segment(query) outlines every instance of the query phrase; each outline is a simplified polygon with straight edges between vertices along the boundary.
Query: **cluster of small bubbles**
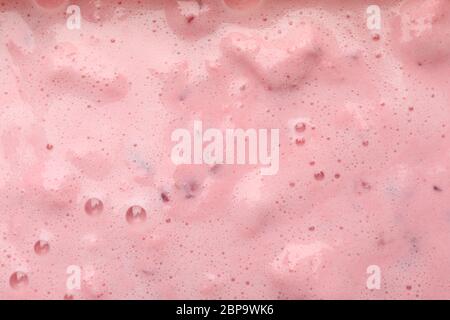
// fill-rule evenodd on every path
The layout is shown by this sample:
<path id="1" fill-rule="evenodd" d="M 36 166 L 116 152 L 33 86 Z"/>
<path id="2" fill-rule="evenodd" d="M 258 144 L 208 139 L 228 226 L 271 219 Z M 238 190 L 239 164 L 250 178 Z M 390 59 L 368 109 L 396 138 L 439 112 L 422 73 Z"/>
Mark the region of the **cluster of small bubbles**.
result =
<path id="1" fill-rule="evenodd" d="M 103 202 L 100 200 L 96 198 L 90 198 L 85 204 L 85 212 L 90 216 L 96 216 L 101 214 L 103 210 Z"/>
<path id="2" fill-rule="evenodd" d="M 315 173 L 314 176 L 315 180 L 320 181 L 324 180 L 325 176 L 324 172 L 322 171 Z"/>
<path id="3" fill-rule="evenodd" d="M 126 215 L 126 219 L 128 223 L 132 224 L 145 222 L 147 215 L 146 210 L 140 206 L 136 205 L 134 205 L 127 210 Z"/>
<path id="4" fill-rule="evenodd" d="M 302 133 L 306 130 L 306 123 L 302 122 L 297 122 L 294 127 L 295 132 L 299 134 Z M 300 137 L 295 138 L 295 143 L 297 146 L 301 146 L 305 144 L 306 142 L 306 140 L 304 136 L 300 136 Z"/>
<path id="5" fill-rule="evenodd" d="M 300 146 L 305 144 L 306 140 L 304 137 L 300 137 L 302 138 L 296 138 L 295 141 L 296 145 L 299 145 Z"/>
<path id="6" fill-rule="evenodd" d="M 380 34 L 377 33 L 372 35 L 372 39 L 373 41 L 377 41 L 380 40 L 381 36 L 380 38 Z"/>

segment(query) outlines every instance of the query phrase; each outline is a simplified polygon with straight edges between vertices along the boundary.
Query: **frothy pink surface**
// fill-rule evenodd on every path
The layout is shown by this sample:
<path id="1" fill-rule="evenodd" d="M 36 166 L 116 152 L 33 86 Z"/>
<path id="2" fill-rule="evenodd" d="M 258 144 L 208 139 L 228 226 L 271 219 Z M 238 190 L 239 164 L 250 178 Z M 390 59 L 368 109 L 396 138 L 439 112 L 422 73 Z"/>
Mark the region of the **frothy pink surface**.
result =
<path id="1" fill-rule="evenodd" d="M 293 298 L 443 298 L 450 299 L 450 133 L 450 2 L 445 0 L 381 1 L 382 30 L 373 32 L 366 27 L 368 1 L 97 1 L 78 1 L 83 19 L 80 31 L 66 28 L 67 1 L 0 1 L 0 298 L 90 299 L 253 298 L 264 299 Z M 172 130 L 192 127 L 193 120 L 200 120 L 209 128 L 280 128 L 280 170 L 275 176 L 260 176 L 258 166 L 174 165 L 170 159 Z M 382 277 L 380 290 L 367 290 L 367 266 L 379 265 Z M 82 273 L 81 290 L 67 289 L 68 266 L 80 266 Z"/>

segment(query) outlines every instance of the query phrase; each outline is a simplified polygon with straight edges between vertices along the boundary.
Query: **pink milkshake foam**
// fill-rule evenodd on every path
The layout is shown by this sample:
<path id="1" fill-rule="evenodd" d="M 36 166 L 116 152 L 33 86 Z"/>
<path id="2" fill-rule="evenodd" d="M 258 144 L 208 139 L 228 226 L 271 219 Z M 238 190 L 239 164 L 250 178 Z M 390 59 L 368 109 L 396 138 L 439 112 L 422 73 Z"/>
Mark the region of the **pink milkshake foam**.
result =
<path id="1" fill-rule="evenodd" d="M 367 25 L 369 1 L 226 0 L 85 1 L 48 0 L 0 1 L 0 205 L 0 299 L 450 299 L 450 201 L 450 143 L 449 139 L 450 103 L 450 2 L 445 0 L 380 1 L 381 26 L 371 30 Z M 175 165 L 171 160 L 171 133 L 178 128 L 191 129 L 196 120 L 202 120 L 204 129 L 279 128 L 279 170 L 273 175 L 260 175 L 260 164 L 197 164 Z M 377 266 L 381 276 L 379 288 L 368 288 L 370 266 Z M 67 22 L 74 13 L 68 5 L 78 6 L 82 25 L 69 29 Z"/>

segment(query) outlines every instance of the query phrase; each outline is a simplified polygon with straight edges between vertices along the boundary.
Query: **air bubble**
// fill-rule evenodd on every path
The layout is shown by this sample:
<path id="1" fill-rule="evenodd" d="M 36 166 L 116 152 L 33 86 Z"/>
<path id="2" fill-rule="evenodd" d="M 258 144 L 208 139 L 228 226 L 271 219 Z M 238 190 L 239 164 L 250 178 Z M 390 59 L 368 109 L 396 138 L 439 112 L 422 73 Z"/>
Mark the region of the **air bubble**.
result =
<path id="1" fill-rule="evenodd" d="M 300 133 L 305 131 L 306 129 L 306 124 L 303 122 L 299 122 L 295 125 L 295 129 L 297 133 L 298 132 Z"/>
<path id="2" fill-rule="evenodd" d="M 27 274 L 21 271 L 16 271 L 18 272 L 15 272 L 10 276 L 9 283 L 12 289 L 20 289 L 25 287 L 28 285 L 29 281 Z"/>
<path id="3" fill-rule="evenodd" d="M 39 255 L 44 255 L 48 253 L 50 249 L 50 246 L 48 242 L 43 240 L 40 240 L 35 243 L 34 248 L 35 253 Z"/>
<path id="4" fill-rule="evenodd" d="M 85 211 L 88 215 L 93 216 L 99 215 L 102 213 L 103 209 L 103 202 L 100 200 L 96 198 L 92 198 L 88 200 L 85 205 Z"/>
<path id="5" fill-rule="evenodd" d="M 132 224 L 145 222 L 147 214 L 145 209 L 139 206 L 136 205 L 129 208 L 126 213 L 126 219 L 128 223 Z"/>

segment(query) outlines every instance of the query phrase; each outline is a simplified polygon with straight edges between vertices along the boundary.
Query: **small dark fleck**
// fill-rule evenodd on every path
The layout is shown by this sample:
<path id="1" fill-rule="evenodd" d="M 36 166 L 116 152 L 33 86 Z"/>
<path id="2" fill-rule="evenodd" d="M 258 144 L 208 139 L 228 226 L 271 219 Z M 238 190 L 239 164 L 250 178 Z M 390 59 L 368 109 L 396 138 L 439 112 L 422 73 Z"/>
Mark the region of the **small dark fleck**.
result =
<path id="1" fill-rule="evenodd" d="M 433 189 L 434 191 L 438 192 L 442 192 L 442 189 L 439 187 L 435 185 L 434 184 Z"/>
<path id="2" fill-rule="evenodd" d="M 166 192 L 162 192 L 161 194 L 161 198 L 163 202 L 167 202 L 166 203 L 170 201 L 168 194 Z"/>
<path id="3" fill-rule="evenodd" d="M 191 23 L 195 18 L 195 16 L 191 15 L 186 18 L 187 23 Z"/>

